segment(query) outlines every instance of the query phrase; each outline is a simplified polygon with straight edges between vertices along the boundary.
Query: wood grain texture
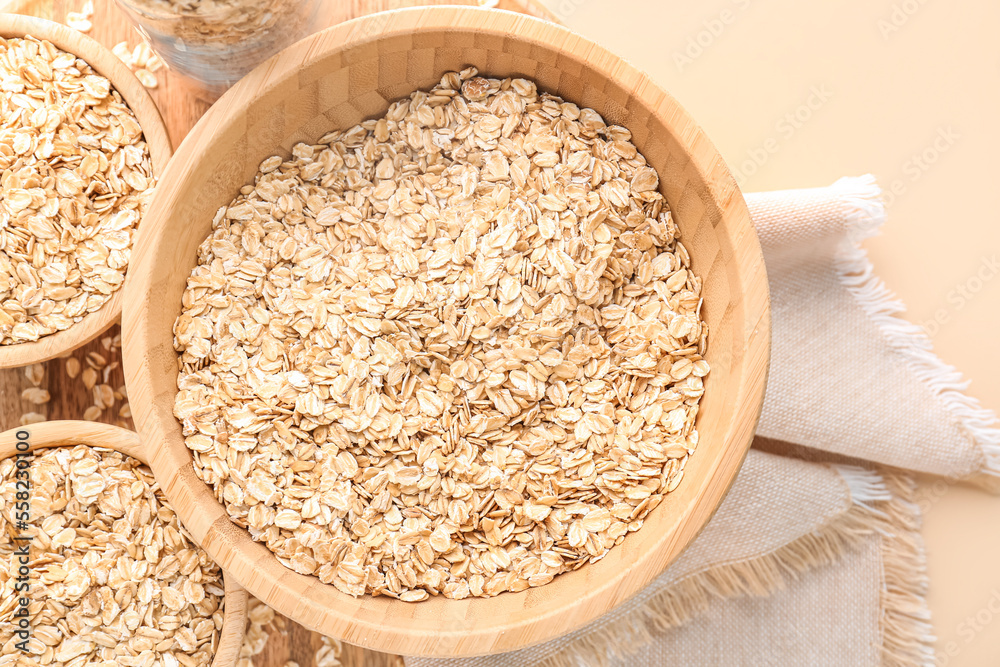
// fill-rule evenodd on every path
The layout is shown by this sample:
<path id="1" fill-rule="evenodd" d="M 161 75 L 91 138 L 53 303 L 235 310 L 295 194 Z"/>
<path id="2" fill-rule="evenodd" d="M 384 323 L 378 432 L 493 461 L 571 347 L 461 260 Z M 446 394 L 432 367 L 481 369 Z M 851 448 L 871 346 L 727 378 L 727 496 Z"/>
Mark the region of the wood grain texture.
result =
<path id="1" fill-rule="evenodd" d="M 114 450 L 148 464 L 146 452 L 138 434 L 132 431 L 104 424 L 78 421 L 51 421 L 24 427 L 19 427 L 0 433 L 0 461 L 17 454 L 17 446 L 20 441 L 26 441 L 31 452 L 46 448 L 83 445 L 98 446 Z M 247 619 L 248 593 L 227 575 L 224 579 L 225 595 L 225 613 L 219 648 L 212 663 L 212 667 L 234 667 L 238 661 Z"/>
<path id="2" fill-rule="evenodd" d="M 161 71 L 157 88 L 148 91 L 159 110 L 167 128 L 171 145 L 177 147 L 197 121 L 210 108 L 216 97 L 181 77 L 167 71 Z M 324 21 L 327 27 L 358 17 L 380 11 L 427 5 L 476 5 L 478 0 L 334 0 L 326 3 Z M 128 19 L 111 0 L 94 0 L 93 29 L 88 33 L 93 39 L 109 48 L 124 40 L 133 48 L 142 40 Z M 31 15 L 61 22 L 68 11 L 78 11 L 84 0 L 0 0 L 0 11 Z M 555 19 L 550 12 L 534 0 L 501 0 L 499 7 L 506 10 L 522 12 L 542 18 Z"/>
<path id="3" fill-rule="evenodd" d="M 770 324 L 766 277 L 760 248 L 740 191 L 714 146 L 677 102 L 624 60 L 556 25 L 507 13 L 467 8 L 441 7 L 388 13 L 337 26 L 293 46 L 239 83 L 199 122 L 179 150 L 162 183 L 137 249 L 124 310 L 125 366 L 136 424 L 147 440 L 163 443 L 150 462 L 178 514 L 203 547 L 256 596 L 305 626 L 360 646 L 416 655 L 456 656 L 503 652 L 550 639 L 586 624 L 642 588 L 675 559 L 707 522 L 727 492 L 748 450 L 762 403 L 769 352 Z M 687 465 L 684 483 L 649 515 L 642 530 L 630 535 L 601 561 L 559 576 L 547 586 L 485 599 L 450 600 L 438 597 L 414 605 L 383 597 L 351 598 L 317 579 L 294 573 L 231 521 L 211 490 L 198 479 L 173 412 L 177 367 L 171 338 L 187 276 L 196 262 L 196 248 L 209 233 L 214 213 L 255 177 L 260 161 L 276 153 L 289 154 L 292 145 L 385 113 L 390 101 L 436 84 L 443 73 L 472 65 L 491 76 L 526 76 L 541 88 L 598 111 L 610 122 L 630 128 L 634 142 L 655 170 L 692 258 L 693 270 L 704 279 L 704 316 L 712 332 L 707 357 L 713 368 L 699 414 L 700 446 Z"/>
<path id="4" fill-rule="evenodd" d="M 52 398 L 47 405 L 33 406 L 21 399 L 22 390 L 34 386 L 27 378 L 24 369 L 0 368 L 0 429 L 11 429 L 18 426 L 21 415 L 30 411 L 39 412 L 51 420 L 80 419 L 87 408 L 93 405 L 93 397 L 79 378 L 71 379 L 65 373 L 66 358 L 59 358 L 43 363 L 44 373 L 40 387 L 50 392 Z M 161 114 L 172 146 L 179 146 L 188 132 L 211 105 L 211 99 L 195 86 L 168 72 L 160 72 L 158 87 L 148 92 Z M 283 667 L 288 660 L 295 660 L 302 667 L 314 667 L 314 656 L 321 643 L 317 634 L 295 623 L 289 623 L 285 633 L 271 636 L 263 654 L 254 659 L 255 667 Z M 133 47 L 140 43 L 139 35 L 111 0 L 95 0 L 94 27 L 88 35 L 109 48 L 123 40 Z M 83 0 L 0 0 L 0 12 L 20 13 L 57 21 L 65 20 L 66 12 L 79 10 Z M 380 10 L 427 4 L 421 0 L 337 0 L 327 21 L 331 24 Z M 109 364 L 120 363 L 108 373 L 107 383 L 116 389 L 125 385 L 120 354 L 108 351 L 100 341 L 119 334 L 119 327 L 115 325 L 98 338 L 75 349 L 70 355 L 85 364 L 86 355 L 93 352 L 104 356 Z M 397 665 L 397 657 L 353 646 L 345 646 L 342 662 L 345 667 L 391 667 Z M 532 0 L 501 0 L 499 8 L 527 13 L 541 18 L 554 19 L 546 9 Z M 132 419 L 118 417 L 119 402 L 111 409 L 103 411 L 99 421 L 132 429 Z"/>
<path id="5" fill-rule="evenodd" d="M 64 51 L 77 55 L 90 64 L 94 70 L 107 78 L 133 111 L 143 130 L 150 154 L 154 174 L 158 176 L 163 173 L 172 152 L 165 127 L 157 108 L 143 86 L 122 62 L 96 40 L 49 20 L 15 14 L 0 14 L 0 36 L 5 38 L 31 36 L 48 41 Z M 99 336 L 120 318 L 123 294 L 119 289 L 104 305 L 67 329 L 28 343 L 0 346 L 0 368 L 12 368 L 51 359 L 66 351 L 75 349 Z"/>

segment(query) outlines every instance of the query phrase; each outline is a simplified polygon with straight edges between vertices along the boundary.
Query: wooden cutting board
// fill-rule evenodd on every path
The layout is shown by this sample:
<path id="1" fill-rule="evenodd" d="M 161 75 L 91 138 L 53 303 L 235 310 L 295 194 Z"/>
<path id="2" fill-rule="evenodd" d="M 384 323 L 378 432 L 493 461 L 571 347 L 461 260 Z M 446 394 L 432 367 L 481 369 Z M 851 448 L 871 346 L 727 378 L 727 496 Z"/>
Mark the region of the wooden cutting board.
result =
<path id="1" fill-rule="evenodd" d="M 91 391 L 84 384 L 80 375 L 71 380 L 66 373 L 67 359 L 55 359 L 28 373 L 25 369 L 0 370 L 0 432 L 19 425 L 22 414 L 30 412 L 40 413 L 50 420 L 82 419 L 86 410 L 95 403 Z M 150 92 L 160 110 L 175 148 L 210 105 L 192 86 L 173 74 L 160 71 L 158 87 Z M 314 654 L 321 645 L 321 637 L 289 621 L 284 632 L 272 633 L 264 652 L 253 659 L 256 667 L 285 667 L 288 661 L 294 661 L 300 667 L 315 667 Z M 107 345 L 120 331 L 116 326 L 95 341 L 74 352 L 71 356 L 80 362 L 82 368 L 95 367 L 100 377 L 97 384 L 108 384 L 116 390 L 124 386 L 120 351 Z M 88 35 L 110 47 L 124 40 L 134 47 L 140 40 L 132 26 L 111 0 L 94 0 L 93 28 Z M 478 0 L 330 0 L 329 25 L 377 11 L 430 4 L 477 5 Z M 0 0 L 0 12 L 23 13 L 63 22 L 67 12 L 79 11 L 85 0 Z M 400 658 L 345 645 L 341 660 L 344 667 L 386 667 L 401 664 Z M 516 11 L 551 20 L 554 16 L 536 0 L 500 0 L 498 8 Z M 101 414 L 98 420 L 128 428 L 133 428 L 130 416 L 118 414 L 125 403 L 123 398 Z M 22 390 L 36 386 L 47 390 L 52 398 L 44 405 L 32 405 L 21 398 Z"/>

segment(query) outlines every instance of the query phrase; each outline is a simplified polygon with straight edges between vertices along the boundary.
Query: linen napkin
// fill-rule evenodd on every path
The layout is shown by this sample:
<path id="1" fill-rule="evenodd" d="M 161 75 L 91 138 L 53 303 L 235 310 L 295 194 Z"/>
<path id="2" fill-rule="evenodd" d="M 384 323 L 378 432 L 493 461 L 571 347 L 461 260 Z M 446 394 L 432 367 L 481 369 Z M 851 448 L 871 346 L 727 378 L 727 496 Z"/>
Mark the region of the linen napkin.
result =
<path id="1" fill-rule="evenodd" d="M 621 665 L 659 667 L 665 664 L 694 665 L 916 665 L 931 662 L 929 618 L 922 600 L 925 585 L 915 505 L 909 501 L 910 485 L 898 476 L 885 477 L 862 468 L 811 463 L 751 449 L 738 478 L 713 520 L 673 565 L 645 589 L 588 626 L 545 644 L 505 654 L 461 659 L 405 658 L 406 667 L 552 667 Z"/>
<path id="2" fill-rule="evenodd" d="M 544 644 L 500 655 L 461 659 L 406 658 L 407 667 L 567 667 L 577 665 L 747 664 L 752 665 L 933 665 L 919 510 L 912 501 L 913 485 L 904 470 L 932 473 L 996 488 L 1000 468 L 1000 433 L 995 415 L 964 394 L 961 375 L 934 355 L 927 335 L 898 316 L 904 308 L 879 279 L 859 243 L 879 230 L 886 217 L 874 177 L 845 178 L 829 187 L 748 195 L 747 201 L 764 250 L 772 300 L 772 358 L 767 395 L 754 446 L 730 494 L 699 538 L 652 584 L 589 626 Z"/>
<path id="3" fill-rule="evenodd" d="M 874 272 L 860 242 L 878 232 L 886 218 L 874 177 L 844 178 L 829 187 L 747 195 L 747 200 L 762 246 L 769 277 L 772 311 L 772 359 L 765 403 L 757 432 L 759 436 L 877 463 L 974 482 L 996 489 L 1000 476 L 1000 433 L 995 415 L 961 392 L 967 387 L 957 370 L 939 360 L 923 330 L 897 316 L 905 309 Z"/>

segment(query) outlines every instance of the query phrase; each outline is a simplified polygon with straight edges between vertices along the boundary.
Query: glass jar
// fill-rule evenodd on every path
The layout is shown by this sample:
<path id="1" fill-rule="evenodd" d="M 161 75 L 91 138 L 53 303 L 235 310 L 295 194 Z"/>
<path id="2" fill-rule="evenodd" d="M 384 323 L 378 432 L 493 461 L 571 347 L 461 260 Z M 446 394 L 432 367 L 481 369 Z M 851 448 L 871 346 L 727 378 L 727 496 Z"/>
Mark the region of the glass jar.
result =
<path id="1" fill-rule="evenodd" d="M 115 0 L 147 39 L 154 50 L 172 70 L 195 81 L 212 93 L 220 93 L 238 81 L 256 66 L 282 49 L 316 30 L 321 0 Z"/>

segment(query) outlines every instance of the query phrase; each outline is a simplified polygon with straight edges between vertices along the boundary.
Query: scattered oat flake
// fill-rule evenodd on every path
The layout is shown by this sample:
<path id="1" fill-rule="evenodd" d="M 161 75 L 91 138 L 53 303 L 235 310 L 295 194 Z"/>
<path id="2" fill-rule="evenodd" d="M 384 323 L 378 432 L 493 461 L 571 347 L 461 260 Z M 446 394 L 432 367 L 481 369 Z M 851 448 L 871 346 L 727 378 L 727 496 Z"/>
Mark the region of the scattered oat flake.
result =
<path id="1" fill-rule="evenodd" d="M 241 648 L 238 667 L 254 667 L 253 658 L 261 654 L 265 648 L 272 632 L 280 632 L 285 627 L 286 619 L 255 597 L 249 596 L 246 630 Z"/>
<path id="2" fill-rule="evenodd" d="M 155 89 L 158 85 L 158 80 L 155 74 L 145 69 L 139 69 L 135 71 L 135 75 L 143 86 L 149 89 Z"/>
<path id="3" fill-rule="evenodd" d="M 340 659 L 343 652 L 343 646 L 342 642 L 334 638 L 325 636 L 321 636 L 321 646 L 317 651 L 314 658 L 315 667 L 341 667 L 342 664 Z"/>
<path id="4" fill-rule="evenodd" d="M 111 406 L 114 402 L 114 390 L 108 384 L 101 384 L 94 387 L 93 391 L 94 405 L 102 410 Z"/>
<path id="5" fill-rule="evenodd" d="M 153 54 L 151 47 L 144 41 L 140 41 L 133 50 L 131 58 L 136 67 L 140 68 L 144 68 Z"/>
<path id="6" fill-rule="evenodd" d="M 131 49 L 129 46 L 128 42 L 123 41 L 116 44 L 112 47 L 112 53 L 125 63 L 130 65 L 131 57 Z"/>
<path id="7" fill-rule="evenodd" d="M 45 415 L 35 412 L 29 412 L 21 415 L 19 422 L 20 426 L 25 426 L 46 421 L 47 417 Z"/>
<path id="8" fill-rule="evenodd" d="M 66 16 L 66 24 L 70 27 L 78 31 L 86 33 L 92 29 L 92 23 L 90 20 L 90 15 L 79 12 L 68 12 Z"/>
<path id="9" fill-rule="evenodd" d="M 93 389 L 99 378 L 98 372 L 91 367 L 83 368 L 81 379 L 85 387 L 89 390 Z"/>
<path id="10" fill-rule="evenodd" d="M 25 367 L 25 373 L 26 377 L 31 384 L 35 386 L 39 386 L 44 378 L 45 368 L 43 364 L 32 364 Z"/>
<path id="11" fill-rule="evenodd" d="M 106 366 L 108 364 L 106 357 L 97 352 L 91 352 L 86 355 L 86 363 L 92 368 L 99 370 Z"/>
<path id="12" fill-rule="evenodd" d="M 145 65 L 145 69 L 153 73 L 155 73 L 162 69 L 165 65 L 164 61 L 156 54 L 152 53 L 148 59 Z"/>
<path id="13" fill-rule="evenodd" d="M 36 387 L 24 389 L 21 394 L 21 399 L 35 405 L 42 405 L 49 402 L 50 398 L 50 393 L 46 390 Z"/>

